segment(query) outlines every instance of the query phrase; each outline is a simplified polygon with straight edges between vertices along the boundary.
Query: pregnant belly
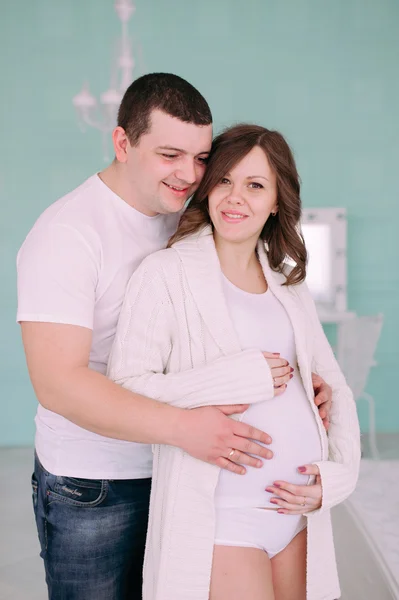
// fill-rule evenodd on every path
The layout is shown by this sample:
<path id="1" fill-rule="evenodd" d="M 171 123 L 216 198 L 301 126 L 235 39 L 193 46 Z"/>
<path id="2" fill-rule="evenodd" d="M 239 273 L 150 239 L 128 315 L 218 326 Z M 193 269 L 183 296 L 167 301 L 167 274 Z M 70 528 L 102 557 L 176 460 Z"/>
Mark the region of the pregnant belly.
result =
<path id="1" fill-rule="evenodd" d="M 309 476 L 300 474 L 297 470 L 299 466 L 321 460 L 322 454 L 321 440 L 316 419 L 310 406 L 299 376 L 297 374 L 290 382 L 286 391 L 280 396 L 267 401 L 252 405 L 242 416 L 241 421 L 254 426 L 268 433 L 272 438 L 272 443 L 269 447 L 274 453 L 273 458 L 269 460 L 263 460 L 263 466 L 259 468 L 247 467 L 247 473 L 243 476 L 221 470 L 215 496 L 216 506 L 233 507 L 243 506 L 277 508 L 269 502 L 272 495 L 264 490 L 276 480 L 283 480 L 294 484 L 305 485 L 313 482 Z"/>

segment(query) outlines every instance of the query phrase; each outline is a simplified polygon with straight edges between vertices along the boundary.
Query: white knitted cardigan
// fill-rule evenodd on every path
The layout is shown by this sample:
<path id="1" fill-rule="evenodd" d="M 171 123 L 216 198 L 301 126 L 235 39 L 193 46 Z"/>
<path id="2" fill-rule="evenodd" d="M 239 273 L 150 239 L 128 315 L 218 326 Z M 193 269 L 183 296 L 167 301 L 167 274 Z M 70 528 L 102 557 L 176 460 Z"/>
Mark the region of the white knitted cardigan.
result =
<path id="1" fill-rule="evenodd" d="M 260 350 L 241 350 L 224 298 L 220 267 L 210 227 L 206 227 L 200 233 L 180 241 L 172 248 L 158 252 L 145 259 L 129 283 L 109 364 L 108 376 L 130 390 L 185 409 L 205 405 L 259 402 L 273 397 L 273 385 L 270 370 Z M 269 287 L 286 309 L 294 330 L 299 370 L 319 431 L 323 458 L 319 463 L 323 493 L 322 508 L 307 515 L 307 600 L 334 600 L 340 596 L 329 508 L 345 500 L 356 487 L 360 458 L 360 436 L 355 404 L 325 336 L 306 285 L 282 286 L 285 276 L 270 270 L 264 245 L 258 243 L 258 254 Z M 176 447 L 155 445 L 149 523 L 144 568 L 143 600 L 208 600 L 215 524 L 214 493 L 220 468 L 197 460 Z M 312 370 L 322 376 L 333 388 L 331 425 L 327 436 L 315 406 L 311 375 Z"/>

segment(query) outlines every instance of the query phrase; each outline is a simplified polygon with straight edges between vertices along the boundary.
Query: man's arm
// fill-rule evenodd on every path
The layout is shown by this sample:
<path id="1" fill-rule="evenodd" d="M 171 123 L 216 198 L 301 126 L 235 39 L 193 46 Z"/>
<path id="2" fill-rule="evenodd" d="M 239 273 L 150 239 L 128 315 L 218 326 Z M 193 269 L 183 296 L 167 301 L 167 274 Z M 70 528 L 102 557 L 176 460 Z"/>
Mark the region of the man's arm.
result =
<path id="1" fill-rule="evenodd" d="M 323 491 L 323 504 L 321 510 L 326 510 L 346 499 L 354 489 L 357 481 L 360 463 L 360 433 L 355 401 L 352 393 L 347 384 L 320 323 L 314 302 L 306 285 L 302 284 L 301 290 L 304 303 L 313 325 L 314 339 L 313 370 L 331 386 L 333 395 L 329 419 L 330 423 L 328 432 L 329 452 L 328 460 L 316 462 L 320 472 Z"/>
<path id="2" fill-rule="evenodd" d="M 38 399 L 41 405 L 47 409 L 61 415 L 83 428 L 111 438 L 148 443 L 156 440 L 163 443 L 171 443 L 170 432 L 162 419 L 168 413 L 178 418 L 179 410 L 164 411 L 165 406 L 150 399 L 133 394 L 115 384 L 102 374 L 88 368 L 89 356 L 93 332 L 87 328 L 70 325 L 48 323 L 22 322 L 21 327 L 29 374 Z M 160 421 L 147 418 L 148 411 L 160 411 Z M 162 431 L 157 431 L 157 423 L 163 424 Z M 169 417 L 165 423 L 171 422 Z M 149 426 L 146 432 L 146 422 Z"/>
<path id="3" fill-rule="evenodd" d="M 269 443 L 268 435 L 229 419 L 225 415 L 243 412 L 244 406 L 226 407 L 219 409 L 209 407 L 188 411 L 162 404 L 126 390 L 88 367 L 94 319 L 95 295 L 102 255 L 101 241 L 92 229 L 83 225 L 79 228 L 56 220 L 46 224 L 39 223 L 31 230 L 18 255 L 18 310 L 17 319 L 22 325 L 22 331 L 29 371 L 39 402 L 46 408 L 65 417 L 85 429 L 113 438 L 146 443 L 161 443 L 179 446 L 197 458 L 237 471 L 243 468 L 226 459 L 232 447 L 248 446 L 246 452 L 265 457 L 271 452 L 250 439 Z M 240 455 L 235 462 L 254 465 L 256 460 L 247 455 Z"/>
<path id="4" fill-rule="evenodd" d="M 320 417 L 322 420 L 325 430 L 328 431 L 330 426 L 330 415 L 332 407 L 332 389 L 321 376 L 316 373 L 312 373 L 312 380 L 315 396 L 314 400 L 319 412 Z"/>
<path id="5" fill-rule="evenodd" d="M 212 407 L 208 407 L 187 411 L 159 402 L 124 389 L 88 367 L 92 333 L 88 328 L 54 323 L 22 322 L 21 328 L 29 372 L 38 400 L 45 408 L 63 416 L 83 428 L 107 437 L 137 442 L 166 444 L 181 447 L 195 457 L 235 472 L 243 472 L 243 468 L 227 459 L 232 447 L 267 459 L 271 455 L 270 451 L 250 440 L 270 443 L 270 438 L 264 433 L 245 424 L 229 419 L 226 415 L 243 412 L 245 406 L 224 407 L 223 411 Z M 240 453 L 240 463 L 254 466 L 258 461 L 252 457 Z"/>

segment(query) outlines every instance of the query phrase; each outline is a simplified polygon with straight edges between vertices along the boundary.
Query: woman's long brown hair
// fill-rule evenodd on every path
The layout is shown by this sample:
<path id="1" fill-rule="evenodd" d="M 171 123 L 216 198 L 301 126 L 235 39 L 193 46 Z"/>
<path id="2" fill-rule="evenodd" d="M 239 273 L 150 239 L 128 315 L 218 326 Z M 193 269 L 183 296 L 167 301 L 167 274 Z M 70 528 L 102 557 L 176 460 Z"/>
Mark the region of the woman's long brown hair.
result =
<path id="1" fill-rule="evenodd" d="M 305 279 L 307 255 L 305 244 L 299 226 L 301 214 L 300 183 L 294 159 L 290 148 L 282 135 L 278 132 L 269 130 L 260 126 L 248 124 L 240 124 L 227 129 L 214 139 L 206 171 L 201 183 L 181 218 L 176 232 L 169 241 L 168 246 L 186 237 L 199 231 L 208 224 L 212 225 L 208 208 L 208 195 L 227 173 L 256 146 L 262 148 L 276 177 L 277 185 L 277 199 L 278 211 L 275 216 L 270 216 L 265 224 L 260 236 L 268 245 L 268 257 L 271 268 L 277 272 L 283 272 L 284 262 L 288 257 L 295 262 L 295 266 L 289 273 L 284 285 L 298 284 Z"/>

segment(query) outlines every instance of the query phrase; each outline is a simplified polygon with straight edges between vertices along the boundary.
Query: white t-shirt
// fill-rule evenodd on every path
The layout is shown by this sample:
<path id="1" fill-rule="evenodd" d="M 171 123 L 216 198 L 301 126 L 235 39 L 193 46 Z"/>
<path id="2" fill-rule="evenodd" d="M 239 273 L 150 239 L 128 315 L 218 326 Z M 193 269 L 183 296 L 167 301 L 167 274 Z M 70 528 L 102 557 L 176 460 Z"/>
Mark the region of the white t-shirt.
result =
<path id="1" fill-rule="evenodd" d="M 277 508 L 268 501 L 272 495 L 264 490 L 276 480 L 283 480 L 295 484 L 305 485 L 311 482 L 309 476 L 298 474 L 297 467 L 321 460 L 322 456 L 321 441 L 317 424 L 307 397 L 298 368 L 294 333 L 291 322 L 283 306 L 269 289 L 266 293 L 258 294 L 248 293 L 238 288 L 223 276 L 223 286 L 229 312 L 242 348 L 258 348 L 262 351 L 279 352 L 283 358 L 287 359 L 294 370 L 293 377 L 289 382 L 284 393 L 269 400 L 251 405 L 243 414 L 240 420 L 267 432 L 273 438 L 270 448 L 274 454 L 272 460 L 264 460 L 262 469 L 249 468 L 244 476 L 238 477 L 229 471 L 221 470 L 215 496 L 215 503 L 221 507 L 260 507 Z"/>
<path id="2" fill-rule="evenodd" d="M 97 175 L 93 175 L 80 186 L 53 204 L 40 216 L 20 249 L 17 260 L 18 280 L 18 322 L 25 321 L 62 323 L 86 327 L 93 331 L 89 367 L 105 375 L 108 360 L 127 283 L 132 274 L 146 256 L 164 247 L 176 228 L 180 214 L 149 217 L 135 210 L 109 189 Z M 152 466 L 151 446 L 107 438 L 88 431 L 39 405 L 36 417 L 36 451 L 44 467 L 52 474 L 97 479 L 125 479 L 150 477 Z"/>

